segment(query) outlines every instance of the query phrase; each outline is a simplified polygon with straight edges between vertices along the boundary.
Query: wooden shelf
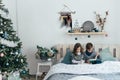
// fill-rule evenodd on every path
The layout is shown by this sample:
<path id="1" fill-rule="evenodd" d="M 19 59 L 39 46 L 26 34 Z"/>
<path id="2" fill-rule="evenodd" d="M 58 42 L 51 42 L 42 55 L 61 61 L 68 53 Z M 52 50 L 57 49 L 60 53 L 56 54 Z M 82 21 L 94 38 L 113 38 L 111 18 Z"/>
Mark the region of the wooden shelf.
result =
<path id="1" fill-rule="evenodd" d="M 76 32 L 74 33 L 68 33 L 66 34 L 73 35 L 106 35 L 108 33 L 104 32 Z"/>

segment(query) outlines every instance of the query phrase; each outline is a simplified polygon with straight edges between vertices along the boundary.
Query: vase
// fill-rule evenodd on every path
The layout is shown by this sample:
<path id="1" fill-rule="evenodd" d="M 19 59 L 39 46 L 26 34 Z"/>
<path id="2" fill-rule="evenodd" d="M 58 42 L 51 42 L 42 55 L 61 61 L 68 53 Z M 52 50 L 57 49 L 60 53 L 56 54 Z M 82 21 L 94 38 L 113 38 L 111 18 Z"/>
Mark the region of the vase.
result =
<path id="1" fill-rule="evenodd" d="M 101 32 L 105 31 L 104 30 L 104 26 L 101 26 Z"/>
<path id="2" fill-rule="evenodd" d="M 98 28 L 99 32 L 103 32 L 104 30 L 104 26 L 99 26 L 99 30 Z"/>

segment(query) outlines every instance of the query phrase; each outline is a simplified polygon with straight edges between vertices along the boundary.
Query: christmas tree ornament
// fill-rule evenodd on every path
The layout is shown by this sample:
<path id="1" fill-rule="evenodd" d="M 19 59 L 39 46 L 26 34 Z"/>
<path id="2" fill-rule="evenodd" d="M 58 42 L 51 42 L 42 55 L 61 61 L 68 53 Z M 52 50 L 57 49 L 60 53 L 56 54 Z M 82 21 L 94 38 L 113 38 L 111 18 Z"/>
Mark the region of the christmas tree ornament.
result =
<path id="1" fill-rule="evenodd" d="M 26 72 L 27 71 L 23 70 L 22 73 L 25 74 Z"/>
<path id="2" fill-rule="evenodd" d="M 21 59 L 22 64 L 23 63 L 23 59 Z"/>
<path id="3" fill-rule="evenodd" d="M 5 46 L 3 45 L 0 47 L 5 48 Z"/>
<path id="4" fill-rule="evenodd" d="M 18 59 L 15 60 L 18 62 Z"/>
<path id="5" fill-rule="evenodd" d="M 10 54 L 14 54 L 12 51 Z"/>
<path id="6" fill-rule="evenodd" d="M 1 29 L 0 34 L 3 34 L 3 31 Z"/>
<path id="7" fill-rule="evenodd" d="M 4 76 L 8 74 L 8 72 L 6 70 L 3 75 L 4 75 Z"/>
<path id="8" fill-rule="evenodd" d="M 3 34 L 5 39 L 8 39 L 9 34 L 8 36 L 7 32 L 6 32 Z"/>
<path id="9" fill-rule="evenodd" d="M 7 62 L 6 65 L 7 66 L 10 64 Z"/>
<path id="10" fill-rule="evenodd" d="M 4 57 L 4 53 L 1 53 L 0 56 L 3 57 Z"/>
<path id="11" fill-rule="evenodd" d="M 18 55 L 18 52 L 15 52 L 16 55 Z"/>

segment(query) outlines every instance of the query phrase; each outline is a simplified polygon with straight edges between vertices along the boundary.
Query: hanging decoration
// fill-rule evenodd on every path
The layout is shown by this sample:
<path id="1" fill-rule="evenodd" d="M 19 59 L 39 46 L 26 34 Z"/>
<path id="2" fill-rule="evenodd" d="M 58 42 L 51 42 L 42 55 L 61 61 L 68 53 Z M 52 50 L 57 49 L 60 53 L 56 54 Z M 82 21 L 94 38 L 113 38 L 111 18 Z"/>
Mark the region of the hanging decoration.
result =
<path id="1" fill-rule="evenodd" d="M 75 10 L 74 13 L 68 6 L 64 5 L 64 8 L 59 12 L 60 16 L 61 26 L 62 27 L 66 26 L 64 27 L 70 27 L 72 30 L 72 15 L 70 14 L 75 14 Z M 65 10 L 66 9 L 68 10 Z"/>

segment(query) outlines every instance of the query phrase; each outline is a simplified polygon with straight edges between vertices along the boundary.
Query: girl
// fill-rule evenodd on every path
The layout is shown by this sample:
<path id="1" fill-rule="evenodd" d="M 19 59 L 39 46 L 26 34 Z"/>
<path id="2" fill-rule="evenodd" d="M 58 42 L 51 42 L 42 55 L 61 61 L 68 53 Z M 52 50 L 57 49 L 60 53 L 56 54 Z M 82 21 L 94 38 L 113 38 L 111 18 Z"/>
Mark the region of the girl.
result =
<path id="1" fill-rule="evenodd" d="M 74 48 L 72 54 L 72 63 L 74 64 L 83 63 L 84 62 L 83 59 L 83 49 L 80 43 L 76 43 L 74 46 Z"/>

